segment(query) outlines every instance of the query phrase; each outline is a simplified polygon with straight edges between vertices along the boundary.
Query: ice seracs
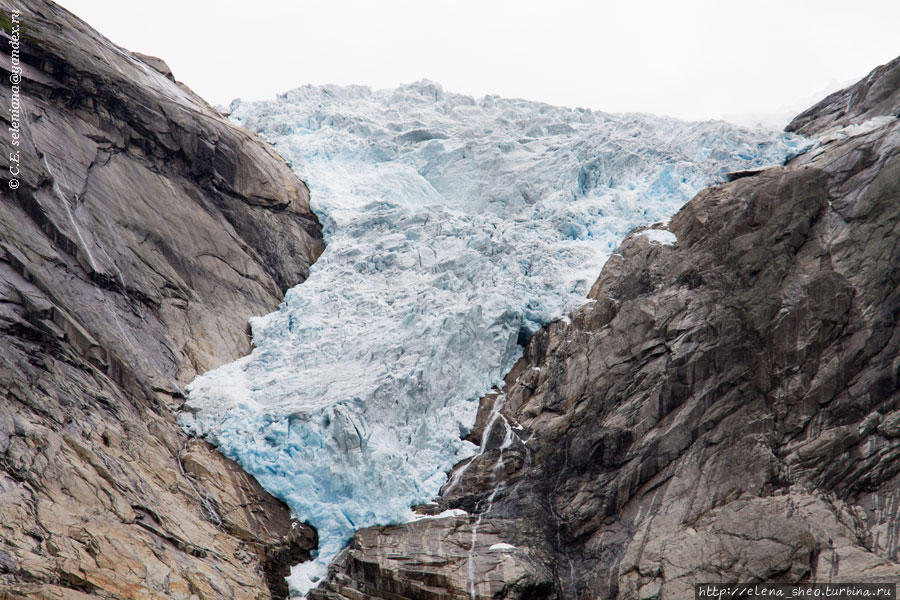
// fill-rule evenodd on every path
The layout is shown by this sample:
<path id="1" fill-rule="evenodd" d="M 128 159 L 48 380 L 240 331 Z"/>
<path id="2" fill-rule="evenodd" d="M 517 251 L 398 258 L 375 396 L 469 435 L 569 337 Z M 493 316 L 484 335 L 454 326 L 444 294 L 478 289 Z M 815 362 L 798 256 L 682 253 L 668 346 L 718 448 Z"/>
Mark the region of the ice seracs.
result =
<path id="1" fill-rule="evenodd" d="M 665 219 L 702 188 L 726 172 L 778 163 L 806 147 L 800 138 L 737 127 L 721 122 L 688 123 L 644 115 L 615 115 L 490 96 L 480 99 L 447 93 L 434 83 L 423 82 L 379 92 L 361 87 L 302 87 L 269 102 L 233 103 L 231 118 L 272 142 L 311 188 L 313 207 L 324 223 L 328 247 L 303 285 L 289 290 L 279 311 L 251 320 L 255 348 L 251 355 L 201 376 L 192 384 L 181 422 L 188 431 L 207 437 L 320 531 L 318 559 L 295 568 L 291 583 L 296 591 L 309 590 L 356 528 L 411 519 L 410 505 L 431 500 L 445 481 L 448 468 L 477 449 L 459 438 L 473 423 L 477 399 L 500 381 L 520 354 L 520 347 L 536 329 L 581 303 L 610 252 L 632 227 Z"/>

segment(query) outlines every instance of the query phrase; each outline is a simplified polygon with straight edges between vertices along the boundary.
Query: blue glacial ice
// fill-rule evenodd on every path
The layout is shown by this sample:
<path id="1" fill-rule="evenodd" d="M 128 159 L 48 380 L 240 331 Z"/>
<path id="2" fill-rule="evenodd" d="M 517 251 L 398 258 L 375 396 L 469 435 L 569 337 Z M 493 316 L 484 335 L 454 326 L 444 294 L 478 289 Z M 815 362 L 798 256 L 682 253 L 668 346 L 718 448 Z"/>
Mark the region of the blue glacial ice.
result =
<path id="1" fill-rule="evenodd" d="M 779 163 L 807 147 L 805 139 L 717 122 L 692 123 L 640 114 L 612 114 L 488 96 L 481 99 L 447 93 L 434 83 L 423 82 L 378 92 L 362 87 L 302 87 L 266 102 L 233 103 L 232 119 L 273 143 L 311 188 L 313 208 L 324 223 L 327 247 L 306 282 L 288 291 L 279 310 L 251 321 L 255 350 L 246 357 L 201 376 L 192 383 L 181 423 L 191 433 L 206 437 L 319 530 L 321 548 L 315 561 L 295 567 L 289 580 L 295 592 L 306 592 L 357 528 L 411 519 L 410 504 L 429 501 L 437 494 L 451 465 L 473 453 L 476 447 L 459 439 L 472 425 L 479 397 L 500 381 L 520 355 L 519 341 L 581 303 L 608 256 L 633 227 L 667 219 L 700 189 L 718 180 L 725 172 Z"/>

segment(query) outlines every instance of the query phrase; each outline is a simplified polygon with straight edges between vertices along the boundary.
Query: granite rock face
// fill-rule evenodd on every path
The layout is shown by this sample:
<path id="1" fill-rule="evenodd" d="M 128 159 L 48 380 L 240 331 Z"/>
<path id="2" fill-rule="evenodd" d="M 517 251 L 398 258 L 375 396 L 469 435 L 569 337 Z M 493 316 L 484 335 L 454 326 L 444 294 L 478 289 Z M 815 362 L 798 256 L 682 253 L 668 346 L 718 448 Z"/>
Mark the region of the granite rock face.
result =
<path id="1" fill-rule="evenodd" d="M 197 374 L 248 353 L 247 317 L 274 309 L 287 287 L 302 281 L 323 247 L 320 224 L 309 208 L 307 188 L 266 143 L 231 124 L 175 78 L 163 61 L 120 49 L 65 10 L 46 0 L 0 0 L 3 94 L 0 154 L 19 153 L 19 189 L 10 189 L 10 171 L 0 173 L 0 533 L 0 598 L 262 599 L 287 595 L 284 575 L 316 545 L 314 530 L 293 520 L 286 506 L 262 490 L 254 480 L 204 443 L 186 438 L 174 421 L 173 412 L 182 402 L 182 387 Z M 12 70 L 10 38 L 19 35 L 18 138 L 6 132 L 14 123 L 8 79 Z"/>
<path id="2" fill-rule="evenodd" d="M 900 116 L 900 56 L 892 61 L 875 69 L 865 78 L 853 85 L 830 95 L 814 106 L 800 114 L 787 126 L 786 130 L 809 136 L 819 135 L 826 131 L 854 124 L 860 124 L 874 118 Z"/>
<path id="3" fill-rule="evenodd" d="M 484 399 L 472 438 L 483 449 L 473 460 L 458 464 L 434 506 L 422 508 L 433 517 L 400 526 L 361 530 L 332 566 L 329 578 L 311 593 L 315 599 L 612 598 L 692 598 L 695 582 L 900 581 L 898 519 L 900 488 L 900 124 L 898 110 L 900 62 L 895 61 L 800 116 L 790 128 L 808 135 L 822 135 L 823 144 L 783 166 L 748 174 L 701 192 L 672 219 L 667 228 L 678 237 L 674 245 L 661 244 L 639 231 L 630 235 L 607 263 L 582 309 L 536 333 L 502 388 Z"/>

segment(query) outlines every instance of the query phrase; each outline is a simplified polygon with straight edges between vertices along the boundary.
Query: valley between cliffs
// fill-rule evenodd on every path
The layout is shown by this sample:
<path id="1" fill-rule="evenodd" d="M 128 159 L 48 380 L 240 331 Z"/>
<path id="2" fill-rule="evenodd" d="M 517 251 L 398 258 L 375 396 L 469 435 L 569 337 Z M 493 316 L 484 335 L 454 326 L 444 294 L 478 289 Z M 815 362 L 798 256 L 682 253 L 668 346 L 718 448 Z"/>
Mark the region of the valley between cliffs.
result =
<path id="1" fill-rule="evenodd" d="M 438 499 L 416 508 L 422 519 L 399 525 L 360 529 L 309 596 L 312 600 L 683 599 L 701 582 L 900 581 L 900 58 L 799 115 L 788 128 L 819 143 L 781 166 L 733 174 L 729 182 L 703 190 L 670 220 L 667 232 L 639 230 L 629 235 L 603 268 L 584 306 L 535 332 L 502 387 L 482 398 L 470 439 L 480 451 L 454 468 Z M 206 442 L 187 437 L 174 420 L 190 380 L 251 351 L 247 319 L 274 310 L 289 287 L 307 278 L 325 243 L 305 185 L 267 143 L 228 121 L 176 79 L 163 60 L 123 50 L 50 0 L 0 0 L 0 42 L 10 43 L 14 12 L 20 24 L 21 64 L 0 57 L 3 78 L 21 66 L 19 147 L 0 135 L 0 152 L 21 154 L 20 188 L 0 186 L 0 599 L 257 600 L 288 597 L 285 575 L 318 547 L 317 533 Z M 402 144 L 426 141 L 422 131 Z M 14 126 L 4 106 L 3 128 Z"/>

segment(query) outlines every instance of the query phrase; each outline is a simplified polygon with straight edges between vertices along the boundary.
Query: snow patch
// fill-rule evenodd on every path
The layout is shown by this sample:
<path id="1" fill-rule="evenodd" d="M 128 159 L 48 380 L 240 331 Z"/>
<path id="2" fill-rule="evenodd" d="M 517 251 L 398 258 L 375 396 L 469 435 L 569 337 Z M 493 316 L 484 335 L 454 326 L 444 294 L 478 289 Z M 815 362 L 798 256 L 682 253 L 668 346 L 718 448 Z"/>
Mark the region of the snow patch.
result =
<path id="1" fill-rule="evenodd" d="M 820 143 L 824 144 L 832 141 L 845 139 L 871 132 L 898 119 L 894 116 L 886 115 L 871 118 L 861 123 L 848 125 L 824 132 L 818 137 Z"/>
<path id="2" fill-rule="evenodd" d="M 666 230 L 656 229 L 648 229 L 639 233 L 646 237 L 649 241 L 666 245 L 673 245 L 677 242 L 677 238 L 674 233 Z"/>
<path id="3" fill-rule="evenodd" d="M 450 518 L 469 515 L 466 511 L 461 509 L 449 509 L 434 515 L 416 515 L 412 520 L 416 521 L 421 520 Z"/>

